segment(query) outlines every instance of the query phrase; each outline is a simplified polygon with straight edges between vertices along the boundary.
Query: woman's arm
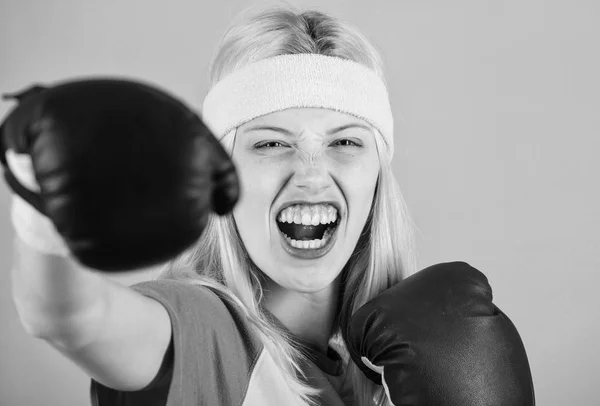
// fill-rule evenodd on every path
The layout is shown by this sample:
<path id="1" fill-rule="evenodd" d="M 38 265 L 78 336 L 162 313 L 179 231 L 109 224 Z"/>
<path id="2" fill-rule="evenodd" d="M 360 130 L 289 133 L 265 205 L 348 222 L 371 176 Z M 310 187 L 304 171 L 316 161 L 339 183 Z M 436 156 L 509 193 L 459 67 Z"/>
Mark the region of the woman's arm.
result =
<path id="1" fill-rule="evenodd" d="M 13 296 L 21 322 L 28 333 L 47 342 L 78 365 L 92 378 L 108 387 L 125 391 L 135 391 L 143 388 L 151 382 L 158 372 L 171 340 L 171 323 L 167 311 L 160 303 L 129 288 L 112 281 L 89 269 L 84 268 L 72 259 L 42 253 L 30 247 L 17 238 L 15 242 L 15 253 L 12 272 Z"/>

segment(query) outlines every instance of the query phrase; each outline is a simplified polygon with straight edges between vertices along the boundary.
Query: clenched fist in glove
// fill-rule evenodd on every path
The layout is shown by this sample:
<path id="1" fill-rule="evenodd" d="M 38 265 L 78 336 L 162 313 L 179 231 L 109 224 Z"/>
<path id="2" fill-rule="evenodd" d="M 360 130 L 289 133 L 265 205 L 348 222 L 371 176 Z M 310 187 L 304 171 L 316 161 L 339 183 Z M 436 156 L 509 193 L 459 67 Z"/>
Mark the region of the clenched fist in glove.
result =
<path id="1" fill-rule="evenodd" d="M 458 262 L 434 265 L 407 278 L 364 305 L 352 316 L 345 337 L 352 359 L 371 380 L 384 385 L 391 402 L 396 406 L 488 406 L 530 406 L 535 404 L 531 372 L 522 340 L 510 319 L 492 303 L 492 291 L 487 279 L 482 273 L 465 263 Z"/>
<path id="2" fill-rule="evenodd" d="M 84 265 L 104 271 L 119 271 L 150 266 L 174 257 L 192 244 L 201 235 L 211 211 L 221 214 L 229 212 L 238 199 L 238 181 L 235 169 L 226 152 L 195 113 L 174 97 L 154 87 L 129 80 L 93 79 L 66 82 L 52 87 L 35 86 L 13 96 L 19 103 L 0 127 L 2 150 L 1 158 L 7 182 L 15 193 L 13 220 L 18 235 L 34 247 L 61 255 L 66 250 Z"/>

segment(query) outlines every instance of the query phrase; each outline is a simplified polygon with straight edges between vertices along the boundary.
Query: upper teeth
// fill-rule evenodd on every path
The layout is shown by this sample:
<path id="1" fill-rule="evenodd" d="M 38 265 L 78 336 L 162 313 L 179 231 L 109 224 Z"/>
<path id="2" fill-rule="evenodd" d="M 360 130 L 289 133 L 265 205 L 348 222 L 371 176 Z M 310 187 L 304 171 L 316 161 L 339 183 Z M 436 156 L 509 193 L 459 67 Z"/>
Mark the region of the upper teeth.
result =
<path id="1" fill-rule="evenodd" d="M 277 220 L 283 222 L 308 225 L 328 224 L 336 221 L 337 217 L 337 210 L 334 206 L 327 204 L 323 204 L 309 205 L 304 204 L 300 205 L 293 205 L 286 208 L 279 213 Z"/>

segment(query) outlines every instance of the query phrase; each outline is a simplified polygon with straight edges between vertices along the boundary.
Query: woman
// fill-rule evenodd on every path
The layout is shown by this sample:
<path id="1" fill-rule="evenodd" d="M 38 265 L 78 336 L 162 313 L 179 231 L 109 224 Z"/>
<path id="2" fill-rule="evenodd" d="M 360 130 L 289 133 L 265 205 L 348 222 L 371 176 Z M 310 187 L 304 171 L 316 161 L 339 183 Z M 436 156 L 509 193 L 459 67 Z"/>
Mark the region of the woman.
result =
<path id="1" fill-rule="evenodd" d="M 203 117 L 213 128 L 239 169 L 242 196 L 233 213 L 224 217 L 213 217 L 203 237 L 193 251 L 169 265 L 163 277 L 203 284 L 217 290 L 245 315 L 259 331 L 265 344 L 274 354 L 278 371 L 300 397 L 310 394 L 295 377 L 301 355 L 268 317 L 271 313 L 297 338 L 308 344 L 320 359 L 325 359 L 330 341 L 344 360 L 344 374 L 328 377 L 338 389 L 345 378 L 354 390 L 354 404 L 366 404 L 373 397 L 383 400 L 382 389 L 369 381 L 348 359 L 340 334 L 340 327 L 347 325 L 350 314 L 367 301 L 415 270 L 410 223 L 390 163 L 393 145 L 390 110 L 385 90 L 381 58 L 373 46 L 352 26 L 319 12 L 301 12 L 280 6 L 245 16 L 233 25 L 224 37 L 211 66 L 211 91 L 206 99 Z M 354 62 L 360 66 L 348 65 L 367 78 L 361 85 L 381 86 L 369 102 L 377 103 L 369 117 L 359 118 L 352 105 L 358 95 L 348 94 L 346 100 L 326 99 L 331 83 L 320 83 L 323 100 L 312 100 L 310 96 L 279 100 L 275 89 L 268 94 L 244 93 L 256 106 L 249 112 L 242 101 L 238 112 L 231 106 L 236 100 L 228 100 L 229 88 L 215 88 L 224 77 L 232 81 L 230 74 L 250 65 L 236 80 L 263 81 L 272 88 L 287 80 L 299 82 L 297 77 L 281 78 L 287 73 L 273 68 L 273 78 L 257 62 L 278 56 L 299 54 L 324 55 Z M 333 218 L 337 217 L 334 235 L 326 242 L 317 234 L 311 244 L 325 244 L 325 249 L 306 248 L 310 237 L 305 235 L 302 249 L 291 234 L 300 234 L 298 223 L 329 224 Z M 240 125 L 232 130 L 220 122 L 221 116 L 236 117 Z M 325 81 L 334 72 L 321 72 Z M 330 103 L 331 109 L 317 108 Z M 309 63 L 292 60 L 291 64 Z"/>
<path id="2" fill-rule="evenodd" d="M 308 404 L 318 388 L 325 392 L 317 404 L 341 404 L 338 397 L 344 397 L 345 404 L 368 405 L 374 397 L 384 405 L 383 389 L 369 381 L 360 370 L 350 363 L 340 334 L 352 311 L 414 270 L 414 262 L 410 226 L 390 164 L 393 149 L 391 114 L 385 89 L 381 59 L 374 47 L 353 27 L 317 11 L 299 12 L 287 6 L 276 6 L 242 16 L 227 32 L 211 64 L 211 88 L 203 109 L 203 118 L 231 155 L 238 169 L 242 196 L 233 213 L 223 217 L 213 216 L 195 248 L 168 264 L 162 278 L 204 285 L 219 293 L 234 314 L 249 321 L 247 338 L 257 334 L 272 358 L 272 366 L 234 367 L 242 376 L 268 376 L 273 393 L 265 399 L 250 377 L 246 395 L 238 395 L 227 381 L 218 390 L 236 404 L 243 398 L 247 404 L 264 404 L 276 395 L 286 399 L 280 404 Z M 331 57 L 324 69 L 355 69 L 355 77 L 347 71 L 348 80 L 366 78 L 360 85 L 379 86 L 369 101 L 377 104 L 366 118 L 356 117 L 361 112 L 356 99 L 360 95 L 347 93 L 347 100 L 327 99 L 327 92 L 341 92 L 331 83 L 319 82 L 320 89 L 296 76 L 284 78 L 286 67 L 256 66 L 257 62 L 278 56 L 307 54 Z M 274 88 L 288 80 L 312 87 L 309 95 L 297 97 L 286 87 L 289 101 Z M 220 344 L 223 351 L 254 359 L 261 351 Z M 151 282 L 136 287 L 146 294 L 168 303 L 167 299 L 151 288 Z M 265 83 L 270 90 L 261 95 L 243 85 L 256 86 L 258 81 Z M 328 80 L 341 72 L 313 72 Z M 315 62 L 289 60 L 297 69 Z M 333 57 L 357 63 L 337 66 Z M 94 384 L 93 389 L 102 396 L 107 391 Z M 224 371 L 223 379 L 232 381 L 231 371 Z M 298 377 L 303 373 L 310 375 L 308 382 Z M 282 379 L 279 385 L 272 385 L 276 376 Z M 289 386 L 292 396 L 280 385 Z M 214 359 L 206 363 L 217 364 L 222 361 Z M 331 109 L 319 107 L 331 103 Z"/>
<path id="3" fill-rule="evenodd" d="M 346 405 L 431 404 L 476 405 L 485 397 L 488 404 L 532 404 L 531 376 L 522 344 L 510 320 L 491 303 L 491 290 L 484 276 L 464 263 L 442 264 L 414 274 L 414 257 L 409 220 L 389 164 L 393 154 L 393 121 L 379 55 L 357 30 L 324 14 L 278 6 L 244 16 L 227 32 L 211 65 L 211 87 L 203 106 L 203 118 L 237 165 L 242 196 L 232 212 L 221 217 L 213 215 L 196 245 L 166 265 L 161 278 L 125 288 L 74 262 L 49 222 L 15 196 L 12 219 L 19 237 L 13 281 L 15 301 L 24 326 L 82 367 L 92 377 L 91 396 L 94 405 L 310 405 Z M 35 191 L 35 181 L 20 158 L 7 153 L 7 160 L 19 181 Z M 5 135 L 20 139 L 15 145 L 28 144 L 28 132 L 13 131 L 23 126 L 9 124 Z M 144 97 L 162 102 L 165 96 L 143 90 Z M 208 193 L 192 188 L 190 195 L 206 200 Z M 50 187 L 59 185 L 49 171 Z"/>

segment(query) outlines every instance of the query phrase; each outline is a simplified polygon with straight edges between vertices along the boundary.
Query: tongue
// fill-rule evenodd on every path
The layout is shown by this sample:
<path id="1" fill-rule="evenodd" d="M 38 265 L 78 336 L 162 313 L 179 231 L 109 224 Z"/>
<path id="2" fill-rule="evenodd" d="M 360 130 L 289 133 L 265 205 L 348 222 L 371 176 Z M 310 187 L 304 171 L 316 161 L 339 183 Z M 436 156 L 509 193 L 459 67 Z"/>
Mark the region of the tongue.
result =
<path id="1" fill-rule="evenodd" d="M 281 231 L 289 237 L 295 240 L 310 240 L 321 239 L 327 229 L 331 226 L 322 224 L 316 226 L 299 224 L 291 223 L 284 223 L 278 222 L 278 226 Z"/>

